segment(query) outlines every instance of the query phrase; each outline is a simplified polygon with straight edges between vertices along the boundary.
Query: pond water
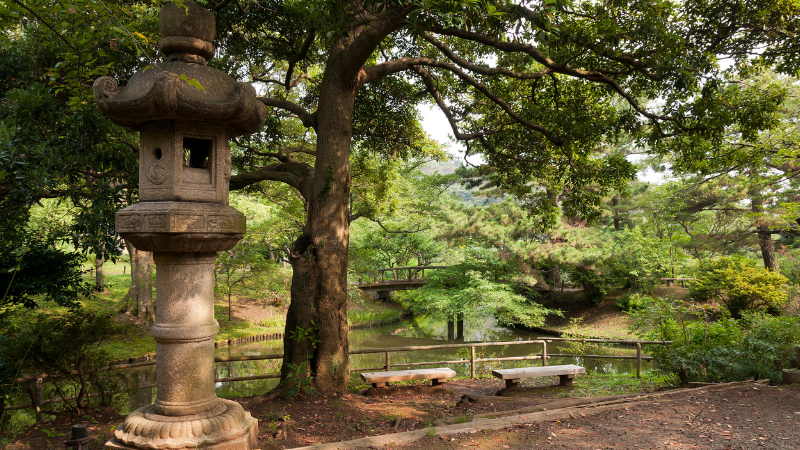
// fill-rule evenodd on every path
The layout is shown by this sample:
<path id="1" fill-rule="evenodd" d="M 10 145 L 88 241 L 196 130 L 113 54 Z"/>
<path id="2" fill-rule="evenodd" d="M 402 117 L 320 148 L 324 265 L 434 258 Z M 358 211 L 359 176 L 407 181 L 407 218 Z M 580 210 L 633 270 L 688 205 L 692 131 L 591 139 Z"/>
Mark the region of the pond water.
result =
<path id="1" fill-rule="evenodd" d="M 350 331 L 350 348 L 353 350 L 479 342 L 504 342 L 534 340 L 543 333 L 499 326 L 492 317 L 480 322 L 465 322 L 463 341 L 448 340 L 447 323 L 421 317 L 415 317 L 390 325 Z M 126 394 L 117 396 L 119 412 L 124 415 L 155 400 L 156 366 L 147 366 L 114 371 L 120 386 L 131 390 Z M 435 367 L 450 367 L 461 376 L 470 376 L 469 347 L 391 353 L 391 365 L 430 361 L 463 360 L 467 363 L 453 364 L 436 364 Z M 636 366 L 635 360 L 551 356 L 547 364 L 578 364 L 590 371 L 604 373 L 635 374 Z M 280 360 L 261 360 L 216 363 L 216 378 L 253 376 L 279 372 Z M 278 379 L 266 379 L 231 382 L 217 382 L 217 394 L 221 397 L 233 397 L 263 394 L 277 385 Z M 282 353 L 283 340 L 269 340 L 218 348 L 216 356 L 251 356 Z M 541 343 L 516 345 L 477 347 L 476 358 L 488 358 L 541 355 Z M 385 353 L 351 355 L 351 369 L 381 370 L 385 363 Z M 540 360 L 486 362 L 475 364 L 478 375 L 490 375 L 492 369 L 542 365 Z M 574 353 L 565 342 L 552 341 L 547 344 L 547 354 Z M 635 347 L 605 346 L 603 354 L 635 356 Z M 32 409 L 14 411 L 18 423 L 32 421 Z M 11 403 L 27 403 L 29 398 L 20 396 Z M 644 360 L 643 373 L 650 371 L 650 363 Z M 361 381 L 356 371 L 351 378 L 354 382 Z M 46 382 L 43 398 L 50 397 Z M 587 353 L 598 354 L 594 348 Z M 410 367 L 395 367 L 400 370 Z M 418 368 L 432 366 L 414 366 Z"/>
<path id="2" fill-rule="evenodd" d="M 462 342 L 448 339 L 448 331 L 446 322 L 429 320 L 424 317 L 414 317 L 391 325 L 353 330 L 349 334 L 351 350 L 450 344 Z M 533 340 L 544 335 L 540 332 L 503 327 L 497 324 L 492 317 L 477 323 L 465 323 L 463 342 L 504 342 Z M 461 376 L 470 376 L 469 349 L 437 349 L 408 352 L 391 352 L 391 366 L 417 362 L 453 360 L 466 360 L 464 364 L 436 364 L 435 367 L 449 366 Z M 548 365 L 565 364 L 578 364 L 590 371 L 602 373 L 635 374 L 636 360 L 607 359 L 576 357 L 550 357 Z M 259 361 L 224 362 L 216 364 L 216 378 L 251 376 L 279 372 L 280 360 L 263 360 Z M 217 382 L 217 394 L 221 397 L 233 397 L 263 394 L 277 385 L 278 379 Z M 270 340 L 218 348 L 216 354 L 223 357 L 250 356 L 281 353 L 283 349 L 283 340 Z M 477 358 L 489 358 L 523 356 L 540 354 L 543 347 L 539 343 L 503 346 L 489 346 L 476 349 Z M 125 370 L 125 385 L 130 388 L 155 384 L 155 366 Z M 385 363 L 385 353 L 350 355 L 351 369 L 381 370 Z M 127 414 L 139 407 L 152 403 L 155 398 L 155 387 L 131 392 L 129 399 L 121 407 L 121 414 Z M 540 360 L 477 363 L 477 375 L 489 375 L 492 369 L 541 365 Z M 604 349 L 604 354 L 635 356 L 635 347 L 609 346 Z M 566 343 L 554 341 L 547 344 L 548 354 L 572 353 Z M 650 363 L 644 360 L 643 373 L 650 371 Z M 361 381 L 356 371 L 350 379 Z M 418 368 L 434 366 L 414 366 Z M 396 367 L 401 370 L 409 367 Z"/>

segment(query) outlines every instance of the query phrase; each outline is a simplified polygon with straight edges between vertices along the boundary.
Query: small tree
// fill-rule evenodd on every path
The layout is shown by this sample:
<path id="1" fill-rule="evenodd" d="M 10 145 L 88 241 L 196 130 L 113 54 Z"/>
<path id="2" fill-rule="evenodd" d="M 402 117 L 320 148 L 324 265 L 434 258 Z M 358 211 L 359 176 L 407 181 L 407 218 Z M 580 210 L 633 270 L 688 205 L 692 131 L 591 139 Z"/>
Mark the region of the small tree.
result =
<path id="1" fill-rule="evenodd" d="M 525 283 L 534 281 L 525 277 L 515 265 L 498 259 L 495 254 L 485 251 L 472 251 L 466 261 L 448 268 L 437 270 L 427 277 L 428 284 L 412 294 L 412 299 L 416 302 L 411 308 L 417 313 L 425 314 L 451 321 L 457 315 L 466 319 L 474 319 L 494 314 L 500 323 L 511 325 L 541 326 L 548 314 L 561 315 L 560 311 L 549 309 L 531 300 L 533 292 Z"/>
<path id="2" fill-rule="evenodd" d="M 613 256 L 606 263 L 614 278 L 621 281 L 626 280 L 632 289 L 648 291 L 668 272 L 670 261 L 670 245 L 668 241 L 645 235 L 640 227 L 623 230 L 614 234 Z"/>
<path id="3" fill-rule="evenodd" d="M 239 285 L 243 285 L 260 271 L 267 268 L 264 252 L 268 250 L 262 245 L 244 239 L 231 250 L 219 253 L 217 258 L 216 265 L 217 270 L 215 276 L 217 282 L 217 286 L 222 286 L 223 294 L 227 296 L 228 310 L 228 321 L 231 321 L 232 317 L 231 298 L 235 286 Z"/>
<path id="4" fill-rule="evenodd" d="M 740 318 L 745 311 L 765 311 L 773 314 L 789 300 L 784 288 L 788 279 L 781 274 L 757 267 L 754 261 L 740 257 L 725 257 L 716 260 L 700 262 L 695 274 L 696 281 L 690 286 L 690 294 L 695 300 L 702 301 L 717 300 L 723 303 L 733 318 Z"/>

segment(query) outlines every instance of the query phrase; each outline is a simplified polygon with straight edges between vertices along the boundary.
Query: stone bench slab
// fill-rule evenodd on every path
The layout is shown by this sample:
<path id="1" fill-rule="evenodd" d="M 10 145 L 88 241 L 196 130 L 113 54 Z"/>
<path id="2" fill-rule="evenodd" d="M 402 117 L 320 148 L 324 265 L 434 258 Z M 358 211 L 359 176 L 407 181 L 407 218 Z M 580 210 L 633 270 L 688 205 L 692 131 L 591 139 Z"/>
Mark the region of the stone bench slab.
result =
<path id="1" fill-rule="evenodd" d="M 549 376 L 559 376 L 561 386 L 572 386 L 572 380 L 579 374 L 583 374 L 587 371 L 583 367 L 571 364 L 569 365 L 562 365 L 539 367 L 532 367 L 509 369 L 500 369 L 492 371 L 492 375 L 506 381 L 506 387 L 509 388 L 518 384 L 521 379 L 526 378 Z"/>
<path id="2" fill-rule="evenodd" d="M 436 368 L 434 369 L 425 369 L 409 370 L 389 371 L 361 373 L 361 377 L 366 383 L 371 383 L 373 387 L 384 387 L 388 382 L 427 379 L 431 379 L 434 385 L 438 385 L 444 382 L 447 378 L 451 378 L 457 375 L 454 370 L 447 368 Z"/>

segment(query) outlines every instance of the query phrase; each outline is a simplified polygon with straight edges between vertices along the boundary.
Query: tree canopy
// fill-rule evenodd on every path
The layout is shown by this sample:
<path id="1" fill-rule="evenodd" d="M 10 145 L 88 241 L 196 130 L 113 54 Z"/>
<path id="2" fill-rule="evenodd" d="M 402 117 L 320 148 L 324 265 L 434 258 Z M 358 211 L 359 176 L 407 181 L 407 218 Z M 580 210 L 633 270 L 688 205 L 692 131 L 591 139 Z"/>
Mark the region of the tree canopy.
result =
<path id="1" fill-rule="evenodd" d="M 649 148 L 699 159 L 687 149 L 722 143 L 734 125 L 745 142 L 774 124 L 775 99 L 737 95 L 732 86 L 752 67 L 769 66 L 781 73 L 794 74 L 800 65 L 797 49 L 800 4 L 793 0 L 762 0 L 747 2 L 637 0 L 629 1 L 549 0 L 516 2 L 464 0 L 406 1 L 274 0 L 258 1 L 201 2 L 217 15 L 217 58 L 212 64 L 259 86 L 263 103 L 268 107 L 268 119 L 262 133 L 241 141 L 230 188 L 239 190 L 263 181 L 279 181 L 293 188 L 304 202 L 305 224 L 288 252 L 295 272 L 286 334 L 320 324 L 313 349 L 309 340 L 286 340 L 283 379 L 312 353 L 314 383 L 323 391 L 346 388 L 349 373 L 346 309 L 346 280 L 350 222 L 359 215 L 352 202 L 354 188 L 352 156 L 362 153 L 380 161 L 430 154 L 414 105 L 433 102 L 448 119 L 454 138 L 466 143 L 468 153 L 482 155 L 487 179 L 523 201 L 531 210 L 552 215 L 558 205 L 586 219 L 599 213 L 603 196 L 634 178 L 634 167 L 612 147 L 622 131 Z M 59 47 L 55 57 L 84 79 L 111 72 L 99 52 L 95 62 L 78 51 L 80 39 L 99 42 L 107 53 L 121 39 L 144 60 L 155 40 L 142 18 L 149 14 L 128 4 L 86 1 L 79 20 L 66 20 L 73 11 L 46 3 L 14 1 L 9 18 L 32 28 L 15 37 L 36 33 Z M 81 34 L 80 29 L 99 33 L 117 28 L 120 36 Z M 126 68 L 118 65 L 113 74 L 124 81 Z M 79 67 L 106 68 L 89 73 Z"/>

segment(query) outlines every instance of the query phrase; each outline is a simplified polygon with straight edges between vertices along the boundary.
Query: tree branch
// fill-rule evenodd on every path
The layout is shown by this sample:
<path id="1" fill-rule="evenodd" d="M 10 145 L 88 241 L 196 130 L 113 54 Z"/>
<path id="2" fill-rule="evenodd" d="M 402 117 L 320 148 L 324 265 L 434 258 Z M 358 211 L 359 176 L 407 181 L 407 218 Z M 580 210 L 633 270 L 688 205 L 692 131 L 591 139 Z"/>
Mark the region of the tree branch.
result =
<path id="1" fill-rule="evenodd" d="M 30 8 L 18 0 L 13 0 L 13 2 L 23 8 L 29 12 L 41 23 L 46 27 L 52 31 L 56 36 L 70 48 L 77 53 L 78 51 L 71 43 L 67 41 L 65 37 L 59 33 L 46 21 L 34 11 Z"/>
<path id="2" fill-rule="evenodd" d="M 564 141 L 551 132 L 548 128 L 530 121 L 521 116 L 504 100 L 492 92 L 483 84 L 474 79 L 465 73 L 459 68 L 451 64 L 436 61 L 435 64 L 428 64 L 428 61 L 420 61 L 420 65 L 431 65 L 437 67 L 441 67 L 452 72 L 468 84 L 480 92 L 499 107 L 512 119 L 521 125 L 527 128 L 540 133 L 556 146 L 562 145 Z M 412 67 L 411 70 L 421 75 L 424 70 L 420 67 Z M 432 82 L 425 82 L 428 88 L 434 87 Z"/>
<path id="3" fill-rule="evenodd" d="M 312 197 L 312 185 L 314 168 L 307 163 L 299 162 L 282 163 L 274 164 L 249 172 L 232 176 L 229 182 L 229 190 L 234 191 L 262 181 L 277 181 L 282 182 L 296 189 L 306 201 Z"/>
<path id="4" fill-rule="evenodd" d="M 286 100 L 277 99 L 269 97 L 258 97 L 258 100 L 267 106 L 283 109 L 296 115 L 301 121 L 306 128 L 312 128 L 316 130 L 317 122 L 315 113 L 310 113 L 304 108 L 290 101 Z"/>
<path id="5" fill-rule="evenodd" d="M 294 68 L 297 62 L 303 59 L 307 54 L 316 37 L 316 31 L 312 29 L 309 30 L 306 38 L 298 52 L 290 57 L 288 61 L 288 67 L 285 80 L 285 88 L 287 92 L 293 87 L 297 85 L 302 77 L 300 77 L 292 83 L 291 80 Z"/>
<path id="6" fill-rule="evenodd" d="M 547 69 L 543 71 L 535 73 L 517 72 L 501 67 L 490 68 L 474 64 L 458 56 L 440 41 L 427 32 L 423 32 L 423 38 L 441 51 L 449 59 L 459 66 L 474 72 L 489 76 L 502 75 L 518 79 L 528 80 L 535 79 L 539 79 L 545 76 L 551 70 Z"/>
<path id="7" fill-rule="evenodd" d="M 352 43 L 347 50 L 342 61 L 342 75 L 344 80 L 358 79 L 364 63 L 369 59 L 373 52 L 386 36 L 402 27 L 406 23 L 405 18 L 417 6 L 413 4 L 408 4 L 401 7 L 391 8 L 377 16 L 376 20 L 370 21 L 371 26 L 361 25 L 351 31 L 351 35 L 355 36 Z"/>
<path id="8" fill-rule="evenodd" d="M 463 134 L 459 131 L 458 126 L 449 107 L 445 103 L 430 74 L 425 69 L 417 66 L 416 69 L 411 69 L 414 71 L 421 77 L 428 93 L 433 97 L 437 105 L 444 114 L 450 125 L 456 139 L 467 141 L 477 138 L 486 133 L 477 133 Z"/>
<path id="9" fill-rule="evenodd" d="M 603 83 L 609 86 L 622 97 L 638 112 L 649 119 L 665 121 L 673 123 L 682 130 L 687 130 L 676 117 L 659 115 L 649 112 L 639 105 L 636 99 L 619 85 L 616 80 L 609 77 L 601 71 L 577 69 L 556 62 L 545 55 L 537 48 L 528 44 L 501 41 L 496 38 L 477 33 L 454 28 L 435 25 L 432 29 L 437 33 L 460 38 L 492 47 L 505 52 L 524 53 L 530 56 L 537 62 L 553 72 L 595 82 Z"/>

